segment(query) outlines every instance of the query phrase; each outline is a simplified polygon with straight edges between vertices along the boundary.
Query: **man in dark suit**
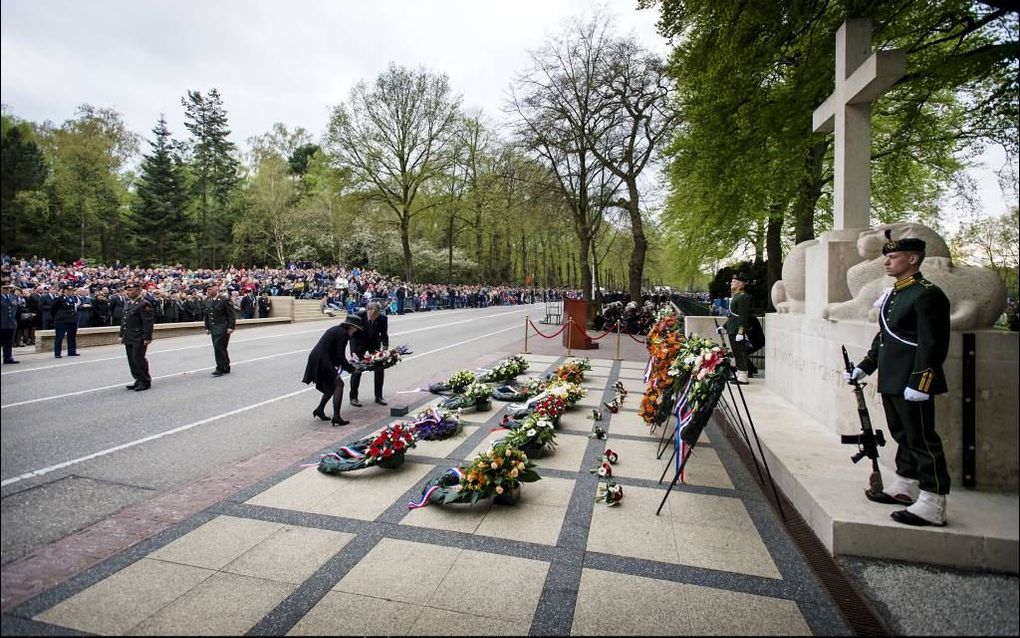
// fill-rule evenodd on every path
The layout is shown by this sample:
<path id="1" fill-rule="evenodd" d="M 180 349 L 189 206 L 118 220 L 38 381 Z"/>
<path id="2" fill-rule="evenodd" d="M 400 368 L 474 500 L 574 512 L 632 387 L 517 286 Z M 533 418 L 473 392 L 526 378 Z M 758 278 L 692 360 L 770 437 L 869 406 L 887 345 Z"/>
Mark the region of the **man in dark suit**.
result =
<path id="1" fill-rule="evenodd" d="M 90 327 L 92 320 L 92 298 L 87 287 L 80 287 L 76 292 L 76 298 L 77 306 L 76 310 L 77 318 L 77 327 L 80 328 Z"/>
<path id="2" fill-rule="evenodd" d="M 76 350 L 77 316 L 76 303 L 77 299 L 73 294 L 73 287 L 65 284 L 62 288 L 62 294 L 53 301 L 52 309 L 55 333 L 54 352 L 55 358 L 62 358 L 62 349 L 65 335 L 67 339 L 67 350 L 68 356 L 79 356 Z"/>
<path id="3" fill-rule="evenodd" d="M 389 348 L 388 321 L 386 315 L 381 313 L 379 302 L 372 301 L 367 304 L 365 308 L 358 310 L 356 314 L 360 319 L 365 328 L 355 333 L 352 339 L 351 349 L 353 354 L 358 357 L 362 357 L 368 352 Z M 377 368 L 374 372 L 374 384 L 375 402 L 381 405 L 388 405 L 382 396 L 384 380 L 384 370 Z M 350 402 L 352 406 L 358 407 L 362 405 L 358 399 L 361 376 L 361 372 L 353 372 L 350 377 Z"/>
<path id="4" fill-rule="evenodd" d="M 211 376 L 219 377 L 230 372 L 230 361 L 228 351 L 229 339 L 236 326 L 236 315 L 234 307 L 230 299 L 225 295 L 220 295 L 218 284 L 212 283 L 207 286 L 206 291 L 207 296 L 205 306 L 204 320 L 207 334 L 211 334 L 216 363 L 216 369 Z"/>
<path id="5" fill-rule="evenodd" d="M 13 287 L 5 281 L 0 288 L 0 342 L 2 342 L 3 364 L 15 364 L 19 363 L 13 356 L 13 347 L 15 334 L 17 330 L 20 305 L 18 296 L 14 294 Z"/>
<path id="6" fill-rule="evenodd" d="M 259 318 L 268 318 L 271 312 L 272 302 L 267 292 L 263 291 L 258 299 L 258 314 Z"/>
<path id="7" fill-rule="evenodd" d="M 120 338 L 125 347 L 130 370 L 135 382 L 125 388 L 129 390 L 144 391 L 151 388 L 151 380 L 146 354 L 147 348 L 153 337 L 154 315 L 151 303 L 141 295 L 140 285 L 135 282 L 128 282 L 125 287 L 128 300 L 123 312 L 120 327 Z"/>
<path id="8" fill-rule="evenodd" d="M 248 290 L 241 299 L 240 307 L 241 311 L 241 318 L 246 319 L 253 319 L 255 315 L 257 303 L 257 299 L 253 290 Z"/>
<path id="9" fill-rule="evenodd" d="M 38 306 L 39 308 L 39 321 L 38 328 L 45 330 L 54 329 L 53 314 L 53 304 L 57 296 L 51 292 L 49 285 L 43 285 L 43 291 L 39 296 Z"/>
<path id="10" fill-rule="evenodd" d="M 950 337 L 950 302 L 940 288 L 923 277 L 920 270 L 925 254 L 925 241 L 915 238 L 892 239 L 886 230 L 887 241 L 883 248 L 886 273 L 897 281 L 880 299 L 879 330 L 868 354 L 852 372 L 845 375 L 848 381 L 859 380 L 877 369 L 879 374 L 878 386 L 890 432 L 898 444 L 895 480 L 880 493 L 865 492 L 870 500 L 881 503 L 907 505 L 906 509 L 892 512 L 891 517 L 899 523 L 917 526 L 946 525 L 946 496 L 950 489 L 950 478 L 941 440 L 935 428 L 935 395 L 948 391 L 943 365 L 948 353 Z"/>
<path id="11" fill-rule="evenodd" d="M 120 325 L 122 320 L 123 312 L 126 304 L 128 300 L 126 295 L 122 291 L 118 291 L 111 297 L 110 304 L 110 313 L 112 325 Z"/>

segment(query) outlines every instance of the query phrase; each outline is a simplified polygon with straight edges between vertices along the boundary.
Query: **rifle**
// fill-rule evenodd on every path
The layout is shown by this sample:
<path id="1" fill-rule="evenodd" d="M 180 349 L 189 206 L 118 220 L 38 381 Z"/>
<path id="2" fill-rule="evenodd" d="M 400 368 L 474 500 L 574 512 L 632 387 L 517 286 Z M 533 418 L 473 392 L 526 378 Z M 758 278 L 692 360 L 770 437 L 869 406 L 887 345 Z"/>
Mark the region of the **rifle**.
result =
<path id="1" fill-rule="evenodd" d="M 858 451 L 850 457 L 854 465 L 865 457 L 871 458 L 872 464 L 872 471 L 869 481 L 871 493 L 877 494 L 883 491 L 884 487 L 878 463 L 879 454 L 878 447 L 886 444 L 882 430 L 873 430 L 863 391 L 864 384 L 852 379 L 849 383 L 853 386 L 853 390 L 857 403 L 858 412 L 861 422 L 861 434 L 853 435 L 841 435 L 842 444 L 858 445 Z M 844 345 L 842 351 L 846 371 L 852 375 L 855 366 L 850 360 Z"/>

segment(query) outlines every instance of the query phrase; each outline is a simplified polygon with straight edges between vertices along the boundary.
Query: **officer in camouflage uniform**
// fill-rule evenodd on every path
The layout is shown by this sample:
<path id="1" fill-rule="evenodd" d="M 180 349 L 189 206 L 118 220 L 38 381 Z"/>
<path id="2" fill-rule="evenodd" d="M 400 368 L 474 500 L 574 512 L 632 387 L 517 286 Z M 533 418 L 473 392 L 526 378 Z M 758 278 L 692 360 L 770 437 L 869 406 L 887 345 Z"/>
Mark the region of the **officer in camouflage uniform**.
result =
<path id="1" fill-rule="evenodd" d="M 934 395 L 948 392 L 942 366 L 947 355 L 950 336 L 950 302 L 941 289 L 923 277 L 920 270 L 925 254 L 925 242 L 915 238 L 892 240 L 888 229 L 883 249 L 886 273 L 897 280 L 875 304 L 880 310 L 880 329 L 866 358 L 845 378 L 856 380 L 879 370 L 878 391 L 881 395 L 890 432 L 898 445 L 895 480 L 881 493 L 865 492 L 870 500 L 882 503 L 908 505 L 907 509 L 893 512 L 891 517 L 901 523 L 912 525 L 946 525 L 946 496 L 950 489 L 950 479 L 941 441 L 935 429 Z"/>
<path id="2" fill-rule="evenodd" d="M 207 297 L 204 308 L 204 321 L 206 330 L 212 337 L 216 363 L 216 368 L 211 376 L 217 377 L 230 373 L 230 361 L 228 353 L 228 346 L 230 337 L 236 326 L 236 312 L 231 300 L 225 295 L 219 295 L 219 288 L 217 284 L 209 284 L 206 289 Z"/>
<path id="3" fill-rule="evenodd" d="M 125 347 L 130 370 L 134 380 L 133 384 L 126 386 L 127 390 L 144 391 L 151 388 L 151 378 L 146 357 L 146 351 L 153 338 L 154 312 L 152 305 L 141 293 L 140 285 L 136 282 L 128 282 L 124 287 L 128 300 L 125 304 L 120 324 L 120 338 Z"/>

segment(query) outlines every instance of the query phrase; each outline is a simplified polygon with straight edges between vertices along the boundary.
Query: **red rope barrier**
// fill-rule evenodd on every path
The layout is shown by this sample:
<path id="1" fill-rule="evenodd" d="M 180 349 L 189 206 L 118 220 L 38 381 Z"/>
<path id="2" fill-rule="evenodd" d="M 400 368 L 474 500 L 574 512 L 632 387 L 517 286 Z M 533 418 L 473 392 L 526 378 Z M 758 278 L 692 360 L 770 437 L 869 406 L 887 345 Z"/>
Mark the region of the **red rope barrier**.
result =
<path id="1" fill-rule="evenodd" d="M 643 345 L 647 343 L 647 341 L 638 339 L 629 333 L 626 334 L 633 340 L 638 343 Z"/>
<path id="2" fill-rule="evenodd" d="M 559 330 L 551 335 L 547 335 L 543 333 L 535 326 L 534 322 L 530 320 L 528 322 L 538 335 L 544 338 L 550 339 L 554 338 L 563 332 L 566 328 L 568 324 L 564 324 Z"/>
<path id="3" fill-rule="evenodd" d="M 617 323 L 612 326 L 605 332 L 601 335 L 597 337 L 591 337 L 592 340 L 595 341 L 602 339 L 613 331 L 619 323 L 618 321 Z"/>

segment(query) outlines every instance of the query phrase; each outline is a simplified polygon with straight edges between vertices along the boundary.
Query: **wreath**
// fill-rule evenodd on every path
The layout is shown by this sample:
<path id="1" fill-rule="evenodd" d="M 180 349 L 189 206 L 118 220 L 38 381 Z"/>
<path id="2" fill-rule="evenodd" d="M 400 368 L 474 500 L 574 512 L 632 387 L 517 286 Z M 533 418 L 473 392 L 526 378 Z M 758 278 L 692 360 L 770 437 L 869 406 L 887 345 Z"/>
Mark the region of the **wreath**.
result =
<path id="1" fill-rule="evenodd" d="M 467 369 L 456 370 L 445 382 L 436 383 L 429 386 L 429 391 L 435 394 L 439 394 L 447 391 L 456 393 L 460 392 L 476 380 L 475 374 Z"/>
<path id="2" fill-rule="evenodd" d="M 490 450 L 482 452 L 466 467 L 451 468 L 425 485 L 421 498 L 408 504 L 408 509 L 416 509 L 430 504 L 475 503 L 481 499 L 493 497 L 499 503 L 512 504 L 516 502 L 521 483 L 538 481 L 541 477 L 534 470 L 534 464 L 523 451 L 505 443 L 496 443 Z"/>
<path id="3" fill-rule="evenodd" d="M 501 360 L 490 370 L 486 371 L 477 379 L 485 382 L 508 381 L 513 379 L 527 371 L 529 364 L 524 358 L 518 355 L 515 355 Z"/>
<path id="4" fill-rule="evenodd" d="M 381 350 L 367 353 L 359 358 L 351 359 L 350 363 L 356 372 L 363 372 L 386 369 L 395 365 L 401 360 L 402 356 L 413 353 L 406 344 L 394 348 Z"/>
<path id="5" fill-rule="evenodd" d="M 318 467 L 319 471 L 327 474 L 358 470 L 373 466 L 393 469 L 403 464 L 406 450 L 415 446 L 412 428 L 401 423 L 397 423 L 386 427 L 378 433 L 359 440 L 347 446 L 342 446 L 334 452 L 322 455 Z"/>
<path id="6" fill-rule="evenodd" d="M 454 436 L 462 430 L 461 418 L 459 413 L 447 410 L 442 410 L 434 407 L 418 414 L 415 420 L 409 424 L 412 429 L 415 440 L 429 441 L 446 439 Z"/>

